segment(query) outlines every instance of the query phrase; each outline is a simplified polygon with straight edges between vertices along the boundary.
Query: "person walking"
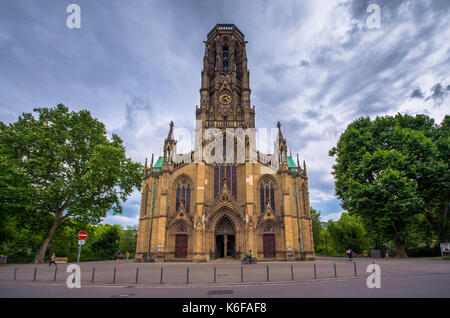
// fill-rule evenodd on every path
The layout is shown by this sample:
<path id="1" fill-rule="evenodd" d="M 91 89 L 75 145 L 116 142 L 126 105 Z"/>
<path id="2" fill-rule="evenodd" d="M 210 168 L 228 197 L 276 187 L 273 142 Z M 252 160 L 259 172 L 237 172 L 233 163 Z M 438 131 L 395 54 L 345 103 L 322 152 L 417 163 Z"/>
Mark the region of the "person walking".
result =
<path id="1" fill-rule="evenodd" d="M 53 265 L 54 263 L 55 267 L 57 267 L 56 260 L 56 258 L 55 253 L 53 253 L 50 259 L 49 266 L 50 268 L 52 263 Z"/>
<path id="2" fill-rule="evenodd" d="M 117 253 L 117 256 L 116 263 L 120 263 L 121 253 L 120 248 Z"/>

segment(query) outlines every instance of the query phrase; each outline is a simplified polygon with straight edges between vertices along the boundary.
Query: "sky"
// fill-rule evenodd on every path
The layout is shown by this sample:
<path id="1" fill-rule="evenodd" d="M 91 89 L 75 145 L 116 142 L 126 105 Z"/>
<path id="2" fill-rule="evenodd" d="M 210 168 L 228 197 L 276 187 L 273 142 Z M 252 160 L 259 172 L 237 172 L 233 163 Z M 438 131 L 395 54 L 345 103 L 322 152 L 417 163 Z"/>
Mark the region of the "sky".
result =
<path id="1" fill-rule="evenodd" d="M 105 124 L 109 134 L 116 133 L 124 140 L 128 157 L 142 163 L 153 154 L 160 155 L 171 119 L 175 122 L 175 132 L 183 130 L 193 132 L 196 106 L 200 100 L 199 92 L 206 34 L 218 23 L 233 23 L 245 34 L 251 90 L 251 102 L 256 111 L 256 127 L 270 129 L 279 121 L 291 152 L 307 164 L 311 205 L 321 211 L 323 221 L 338 219 L 342 211 L 334 192 L 334 180 L 331 173 L 334 160 L 328 153 L 348 124 L 360 117 L 425 113 L 440 123 L 450 108 L 450 0 L 394 1 L 390 0 L 354 1 L 248 0 L 244 1 L 186 0 L 143 1 L 83 0 L 60 1 L 40 0 L 1 0 L 0 5 L 0 120 L 5 123 L 14 122 L 22 112 L 31 112 L 36 107 L 53 107 L 62 102 L 75 112 L 86 108 L 96 118 Z M 102 222 L 127 226 L 138 224 L 140 193 L 136 190 L 125 203 L 123 215 L 108 215 Z M 67 28 L 66 20 L 71 13 L 65 11 L 72 2 L 80 6 L 81 28 Z M 368 8 L 371 3 L 379 8 L 379 20 L 374 20 L 378 11 Z"/>

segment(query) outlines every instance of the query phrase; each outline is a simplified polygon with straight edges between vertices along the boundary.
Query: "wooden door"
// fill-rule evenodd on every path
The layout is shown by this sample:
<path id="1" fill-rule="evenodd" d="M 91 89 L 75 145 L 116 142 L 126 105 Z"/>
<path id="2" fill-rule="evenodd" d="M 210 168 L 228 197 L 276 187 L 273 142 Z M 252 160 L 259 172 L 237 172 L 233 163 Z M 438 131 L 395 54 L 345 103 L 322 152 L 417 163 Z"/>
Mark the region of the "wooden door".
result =
<path id="1" fill-rule="evenodd" d="M 264 234 L 263 237 L 263 247 L 264 257 L 267 258 L 275 258 L 276 256 L 275 235 L 273 234 Z"/>
<path id="2" fill-rule="evenodd" d="M 176 235 L 175 244 L 175 257 L 178 258 L 186 258 L 187 256 L 187 235 L 181 234 L 182 235 L 178 234 Z"/>

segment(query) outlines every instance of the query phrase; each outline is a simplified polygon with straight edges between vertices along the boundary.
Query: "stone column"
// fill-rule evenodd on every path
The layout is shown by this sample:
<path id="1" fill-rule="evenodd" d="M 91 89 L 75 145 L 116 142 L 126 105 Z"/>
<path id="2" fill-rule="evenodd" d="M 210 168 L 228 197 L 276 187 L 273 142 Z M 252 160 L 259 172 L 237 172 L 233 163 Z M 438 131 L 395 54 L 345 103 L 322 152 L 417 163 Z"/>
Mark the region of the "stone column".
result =
<path id="1" fill-rule="evenodd" d="M 200 162 L 202 163 L 198 163 L 197 174 L 197 178 L 196 201 L 196 220 L 203 220 L 204 201 L 205 189 L 205 162 Z M 196 225 L 194 240 L 193 257 L 193 261 L 196 262 L 206 260 L 204 253 L 209 253 L 209 251 L 205 245 L 204 234 L 204 230 L 203 222 L 201 227 L 198 226 L 200 222 L 197 222 L 197 227 Z"/>

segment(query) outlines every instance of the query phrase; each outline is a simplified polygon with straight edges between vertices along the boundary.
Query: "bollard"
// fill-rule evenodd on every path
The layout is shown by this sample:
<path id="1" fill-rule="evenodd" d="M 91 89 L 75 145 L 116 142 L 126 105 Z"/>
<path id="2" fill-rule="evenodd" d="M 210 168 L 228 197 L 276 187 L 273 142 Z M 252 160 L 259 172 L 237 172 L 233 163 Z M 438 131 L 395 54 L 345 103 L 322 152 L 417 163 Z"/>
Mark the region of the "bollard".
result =
<path id="1" fill-rule="evenodd" d="M 138 279 L 139 269 L 137 266 L 136 273 L 136 284 L 138 284 Z"/>
<path id="2" fill-rule="evenodd" d="M 113 282 L 112 282 L 114 285 L 116 278 L 116 267 L 114 267 Z"/>
<path id="3" fill-rule="evenodd" d="M 92 283 L 94 283 L 95 270 L 95 266 L 93 269 L 91 284 Z"/>
<path id="4" fill-rule="evenodd" d="M 38 267 L 35 267 L 34 274 L 33 282 L 34 281 L 36 280 L 37 268 Z"/>
<path id="5" fill-rule="evenodd" d="M 314 279 L 317 279 L 316 266 L 315 262 L 314 265 Z"/>
<path id="6" fill-rule="evenodd" d="M 161 267 L 160 282 L 160 284 L 163 284 L 163 267 Z"/>
<path id="7" fill-rule="evenodd" d="M 241 282 L 243 282 L 243 266 L 241 266 Z"/>
<path id="8" fill-rule="evenodd" d="M 337 277 L 337 272 L 336 267 L 336 263 L 334 263 L 334 275 L 336 279 Z"/>
<path id="9" fill-rule="evenodd" d="M 54 281 L 56 281 L 57 271 L 57 266 L 55 269 L 54 277 Z"/>
<path id="10" fill-rule="evenodd" d="M 216 267 L 214 267 L 214 280 L 213 280 L 215 284 L 216 282 Z"/>
<path id="11" fill-rule="evenodd" d="M 356 262 L 352 264 L 354 264 L 354 272 L 356 278 L 357 275 Z"/>
<path id="12" fill-rule="evenodd" d="M 16 279 L 17 267 L 15 267 L 14 270 L 14 282 Z"/>
<path id="13" fill-rule="evenodd" d="M 189 284 L 189 267 L 187 267 L 187 273 L 186 284 Z"/>
<path id="14" fill-rule="evenodd" d="M 267 265 L 267 281 L 269 281 L 269 265 Z"/>
<path id="15" fill-rule="evenodd" d="M 294 274 L 293 269 L 293 265 L 291 264 L 290 268 L 291 266 L 291 280 L 294 281 Z"/>

